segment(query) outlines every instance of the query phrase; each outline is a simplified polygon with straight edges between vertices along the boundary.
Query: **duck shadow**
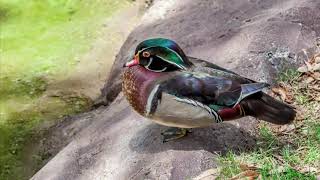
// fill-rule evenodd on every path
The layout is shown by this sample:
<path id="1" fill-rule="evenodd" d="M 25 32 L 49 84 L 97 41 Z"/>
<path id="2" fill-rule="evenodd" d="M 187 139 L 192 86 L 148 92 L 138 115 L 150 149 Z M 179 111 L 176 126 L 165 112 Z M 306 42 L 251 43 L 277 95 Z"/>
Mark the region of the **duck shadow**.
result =
<path id="1" fill-rule="evenodd" d="M 223 155 L 230 151 L 237 153 L 251 151 L 256 147 L 257 137 L 251 134 L 245 130 L 236 126 L 232 124 L 226 123 L 221 123 L 205 128 L 196 128 L 191 130 L 192 132 L 185 137 L 176 140 L 163 143 L 163 137 L 159 134 L 164 130 L 168 128 L 168 127 L 163 126 L 155 124 L 151 124 L 147 126 L 143 129 L 137 132 L 134 136 L 130 141 L 129 146 L 131 150 L 140 153 L 156 153 L 171 150 L 191 151 L 198 150 L 204 150 L 213 153 L 218 153 Z"/>

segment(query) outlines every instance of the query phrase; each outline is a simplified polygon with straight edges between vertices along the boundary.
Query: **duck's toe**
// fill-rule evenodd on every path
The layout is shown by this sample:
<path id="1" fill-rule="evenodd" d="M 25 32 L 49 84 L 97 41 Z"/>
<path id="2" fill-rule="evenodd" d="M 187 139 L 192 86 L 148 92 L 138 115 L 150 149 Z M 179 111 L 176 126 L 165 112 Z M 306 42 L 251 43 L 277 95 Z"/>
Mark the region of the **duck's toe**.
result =
<path id="1" fill-rule="evenodd" d="M 192 132 L 188 129 L 173 127 L 171 127 L 167 129 L 160 134 L 163 136 L 163 141 L 164 143 L 170 141 L 171 141 L 181 138 L 185 136 L 189 133 L 190 133 Z"/>

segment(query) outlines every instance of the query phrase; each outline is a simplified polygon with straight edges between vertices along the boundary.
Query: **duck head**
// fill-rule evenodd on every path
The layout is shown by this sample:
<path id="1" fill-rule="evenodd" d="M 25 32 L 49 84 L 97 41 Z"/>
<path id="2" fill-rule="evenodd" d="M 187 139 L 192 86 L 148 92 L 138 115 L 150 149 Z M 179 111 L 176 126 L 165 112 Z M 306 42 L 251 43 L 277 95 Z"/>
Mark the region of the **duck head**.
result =
<path id="1" fill-rule="evenodd" d="M 157 72 L 166 72 L 180 70 L 185 70 L 191 66 L 192 64 L 188 59 L 182 50 L 178 45 L 178 44 L 171 40 L 162 38 L 155 38 L 153 39 L 149 39 L 142 42 L 138 45 L 136 49 L 134 58 L 130 61 L 124 64 L 124 67 L 130 67 L 138 65 L 142 66 L 150 71 Z"/>

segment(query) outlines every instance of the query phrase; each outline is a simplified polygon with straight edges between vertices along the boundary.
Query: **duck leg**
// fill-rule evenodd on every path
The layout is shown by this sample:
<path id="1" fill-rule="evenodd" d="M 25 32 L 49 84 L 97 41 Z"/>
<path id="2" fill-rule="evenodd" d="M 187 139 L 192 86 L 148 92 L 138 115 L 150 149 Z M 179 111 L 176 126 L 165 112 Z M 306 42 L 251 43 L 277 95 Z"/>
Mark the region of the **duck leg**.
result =
<path id="1" fill-rule="evenodd" d="M 187 129 L 183 128 L 171 127 L 167 129 L 162 132 L 161 135 L 163 136 L 163 140 L 164 144 L 166 142 L 175 140 L 181 138 L 185 136 L 189 133 L 191 133 L 191 131 Z"/>

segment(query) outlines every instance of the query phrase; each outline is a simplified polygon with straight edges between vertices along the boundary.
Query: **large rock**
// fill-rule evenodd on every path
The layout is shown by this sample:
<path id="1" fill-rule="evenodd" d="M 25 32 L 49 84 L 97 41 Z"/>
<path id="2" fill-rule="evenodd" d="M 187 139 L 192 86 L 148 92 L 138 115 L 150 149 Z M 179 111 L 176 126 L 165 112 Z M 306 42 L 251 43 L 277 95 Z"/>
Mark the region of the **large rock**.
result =
<path id="1" fill-rule="evenodd" d="M 290 0 L 286 1 L 282 0 L 271 0 L 267 1 L 259 0 L 234 0 L 230 1 L 218 0 L 205 1 L 201 0 L 196 1 L 188 0 L 181 1 L 175 0 L 159 1 L 153 5 L 145 15 L 140 26 L 133 31 L 124 44 L 116 58 L 108 81 L 102 91 L 102 96 L 99 102 L 103 104 L 109 104 L 117 95 L 121 89 L 121 72 L 123 63 L 131 58 L 136 45 L 143 40 L 152 37 L 164 37 L 173 39 L 182 47 L 186 54 L 204 59 L 233 70 L 245 76 L 251 77 L 252 79 L 272 82 L 277 72 L 285 65 L 297 64 L 295 55 L 303 49 L 307 49 L 315 46 L 317 37 L 320 33 L 319 1 L 315 0 Z"/>
<path id="2" fill-rule="evenodd" d="M 215 158 L 217 153 L 224 153 L 231 149 L 236 152 L 243 151 L 250 151 L 255 145 L 255 138 L 252 131 L 255 127 L 256 119 L 246 118 L 229 123 L 218 124 L 208 128 L 194 129 L 192 134 L 185 138 L 174 142 L 162 143 L 160 133 L 165 127 L 157 125 L 133 112 L 120 92 L 121 88 L 121 76 L 122 64 L 132 57 L 135 46 L 142 40 L 152 37 L 163 37 L 170 38 L 178 42 L 188 55 L 204 59 L 235 71 L 240 74 L 255 80 L 273 82 L 278 72 L 287 67 L 297 65 L 311 53 L 317 50 L 316 40 L 320 33 L 320 2 L 316 0 L 271 0 L 267 1 L 259 0 L 233 0 L 229 1 L 221 0 L 157 0 L 144 16 L 141 25 L 133 31 L 124 44 L 116 58 L 109 80 L 102 91 L 103 96 L 100 100 L 100 104 L 112 104 L 87 113 L 85 116 L 80 115 L 57 130 L 63 135 L 61 140 L 70 141 L 54 158 L 35 175 L 32 179 L 151 179 L 185 179 L 195 177 L 203 171 L 218 166 Z M 79 133 L 68 135 L 68 129 Z"/>

